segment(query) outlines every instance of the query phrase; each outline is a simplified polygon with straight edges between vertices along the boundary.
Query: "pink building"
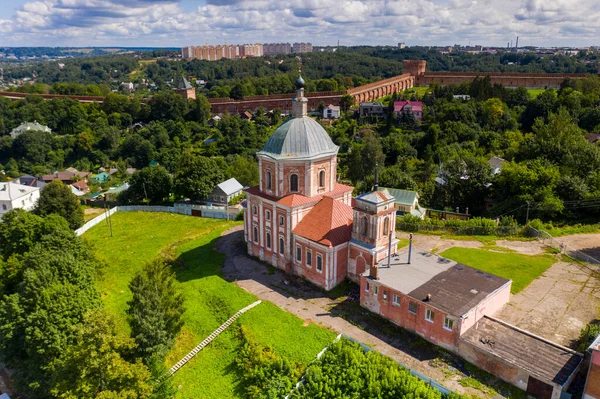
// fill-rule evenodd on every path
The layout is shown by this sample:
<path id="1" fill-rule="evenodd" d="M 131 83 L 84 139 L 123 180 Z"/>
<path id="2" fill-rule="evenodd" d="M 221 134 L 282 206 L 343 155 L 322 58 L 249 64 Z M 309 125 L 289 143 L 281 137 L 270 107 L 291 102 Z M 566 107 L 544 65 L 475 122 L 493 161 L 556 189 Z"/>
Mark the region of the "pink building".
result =
<path id="1" fill-rule="evenodd" d="M 485 315 L 492 315 L 509 301 L 511 281 L 501 278 L 423 251 L 412 251 L 410 264 L 408 264 L 408 253 L 397 254 L 389 259 L 385 259 L 361 275 L 361 291 L 360 300 L 362 306 L 417 334 L 430 341 L 449 350 L 457 351 L 459 338 Z"/>
<path id="2" fill-rule="evenodd" d="M 415 118 L 419 120 L 422 118 L 423 106 L 422 102 L 418 101 L 409 101 L 406 100 L 402 101 L 398 101 L 394 102 L 394 112 L 398 118 L 403 114 L 412 114 Z"/>
<path id="3" fill-rule="evenodd" d="M 373 192 L 358 197 L 354 209 L 352 205 L 352 187 L 337 183 L 337 155 L 338 149 L 322 126 L 315 120 L 307 116 L 307 99 L 304 95 L 304 80 L 300 77 L 296 80 L 297 95 L 292 101 L 292 117 L 277 128 L 257 155 L 260 173 L 260 186 L 247 189 L 247 210 L 245 214 L 245 236 L 249 253 L 287 272 L 305 277 L 317 285 L 329 290 L 348 276 L 357 282 L 360 274 L 386 256 L 391 241 L 393 254 L 398 240 L 391 237 L 395 224 L 393 197 L 386 192 Z"/>
<path id="4" fill-rule="evenodd" d="M 600 335 L 596 339 L 588 349 L 591 354 L 590 361 L 590 367 L 588 372 L 586 385 L 584 390 L 583 399 L 600 399 Z"/>

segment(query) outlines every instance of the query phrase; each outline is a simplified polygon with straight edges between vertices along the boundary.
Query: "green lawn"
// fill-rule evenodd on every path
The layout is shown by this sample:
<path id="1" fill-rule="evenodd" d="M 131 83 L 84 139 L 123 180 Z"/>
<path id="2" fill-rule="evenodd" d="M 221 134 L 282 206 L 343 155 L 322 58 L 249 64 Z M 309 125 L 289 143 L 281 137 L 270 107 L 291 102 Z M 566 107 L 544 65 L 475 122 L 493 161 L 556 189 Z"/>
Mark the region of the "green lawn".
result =
<path id="1" fill-rule="evenodd" d="M 98 257 L 107 264 L 98 285 L 105 307 L 118 318 L 121 332 L 129 333 L 125 312 L 131 295 L 128 286 L 129 281 L 144 264 L 161 253 L 175 260 L 175 270 L 181 291 L 184 295 L 186 310 L 184 315 L 185 325 L 166 361 L 170 367 L 237 311 L 258 299 L 218 275 L 225 257 L 214 250 L 215 242 L 223 231 L 237 223 L 163 213 L 116 213 L 112 218 L 114 233 L 112 239 L 105 224 L 100 224 L 85 234 L 86 240 L 92 244 Z M 333 332 L 314 325 L 303 326 L 302 320 L 269 303 L 263 303 L 245 314 L 233 325 L 173 376 L 173 385 L 179 389 L 179 398 L 222 398 L 245 397 L 245 388 L 235 361 L 241 342 L 238 332 L 240 323 L 244 325 L 256 341 L 272 348 L 276 352 L 294 361 L 306 364 L 312 360 L 320 350 L 334 338 Z"/>
<path id="2" fill-rule="evenodd" d="M 536 98 L 538 96 L 543 92 L 546 90 L 544 89 L 528 89 L 528 92 L 532 98 Z"/>
<path id="3" fill-rule="evenodd" d="M 515 294 L 519 292 L 523 289 L 532 281 L 549 268 L 557 259 L 549 254 L 531 256 L 512 253 L 502 253 L 492 252 L 480 249 L 462 248 L 455 247 L 442 252 L 440 255 L 447 258 L 484 271 L 512 280 L 511 292 Z"/>

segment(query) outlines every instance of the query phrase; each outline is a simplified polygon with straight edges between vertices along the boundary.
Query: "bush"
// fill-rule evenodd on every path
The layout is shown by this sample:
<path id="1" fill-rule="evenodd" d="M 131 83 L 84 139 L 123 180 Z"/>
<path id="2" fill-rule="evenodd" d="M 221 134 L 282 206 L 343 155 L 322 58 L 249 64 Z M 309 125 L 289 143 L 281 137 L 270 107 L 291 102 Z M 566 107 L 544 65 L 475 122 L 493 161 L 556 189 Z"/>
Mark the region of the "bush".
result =
<path id="1" fill-rule="evenodd" d="M 588 324 L 586 327 L 582 328 L 578 341 L 579 341 L 579 345 L 577 350 L 582 353 L 587 350 L 587 349 L 600 334 L 600 324 Z"/>

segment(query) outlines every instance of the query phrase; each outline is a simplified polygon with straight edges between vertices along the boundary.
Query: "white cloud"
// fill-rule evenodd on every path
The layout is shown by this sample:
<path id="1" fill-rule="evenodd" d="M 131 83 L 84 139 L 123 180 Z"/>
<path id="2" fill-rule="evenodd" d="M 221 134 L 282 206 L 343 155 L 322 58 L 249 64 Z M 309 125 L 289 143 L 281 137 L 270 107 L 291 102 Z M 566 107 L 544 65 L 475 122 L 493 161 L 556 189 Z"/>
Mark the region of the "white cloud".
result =
<path id="1" fill-rule="evenodd" d="M 338 39 L 344 44 L 392 44 L 402 41 L 412 44 L 440 44 L 467 43 L 489 45 L 501 45 L 519 35 L 521 45 L 600 45 L 598 23 L 600 11 L 595 5 L 595 0 L 418 0 L 297 0 L 293 2 L 282 2 L 278 0 L 207 0 L 195 10 L 187 13 L 177 0 L 26 0 L 10 20 L 0 20 L 0 45 L 70 45 L 177 46 L 208 43 L 237 42 L 310 41 L 316 44 L 335 44 Z"/>

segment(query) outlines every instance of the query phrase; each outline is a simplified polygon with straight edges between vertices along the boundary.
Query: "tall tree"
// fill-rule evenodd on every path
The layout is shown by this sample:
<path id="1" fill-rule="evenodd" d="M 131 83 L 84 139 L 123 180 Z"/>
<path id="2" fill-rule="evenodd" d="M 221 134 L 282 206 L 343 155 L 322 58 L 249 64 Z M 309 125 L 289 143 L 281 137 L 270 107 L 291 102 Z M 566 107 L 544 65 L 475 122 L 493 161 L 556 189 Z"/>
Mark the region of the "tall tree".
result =
<path id="1" fill-rule="evenodd" d="M 156 166 L 148 166 L 140 170 L 135 172 L 131 179 L 129 189 L 123 193 L 119 199 L 124 202 L 135 202 L 147 200 L 151 203 L 161 203 L 169 199 L 173 187 L 172 183 L 172 179 L 168 171 L 163 167 L 158 165 Z"/>
<path id="2" fill-rule="evenodd" d="M 45 216 L 49 214 L 56 214 L 62 216 L 68 221 L 69 225 L 72 229 L 76 229 L 82 226 L 84 222 L 84 211 L 77 196 L 71 191 L 70 187 L 65 185 L 62 181 L 56 180 L 50 183 L 43 188 L 33 213 L 41 216 Z"/>
<path id="3" fill-rule="evenodd" d="M 133 299 L 128 302 L 129 307 L 128 311 L 133 336 L 138 346 L 138 351 L 142 357 L 148 357 L 152 355 L 166 355 L 183 325 L 182 316 L 184 312 L 183 297 L 177 290 L 175 286 L 175 276 L 164 260 L 156 260 L 147 264 L 142 271 L 137 274 L 130 283 L 129 286 L 133 294 Z"/>
<path id="4" fill-rule="evenodd" d="M 74 337 L 74 343 L 67 348 L 57 363 L 52 373 L 53 381 L 52 393 L 56 398 L 65 399 L 108 399 L 112 398 L 135 399 L 150 398 L 153 388 L 150 382 L 150 371 L 139 359 L 135 362 L 126 361 L 127 355 L 136 347 L 133 339 L 117 333 L 114 320 L 104 310 L 100 309 L 86 314 L 82 323 L 75 328 Z"/>
<path id="5" fill-rule="evenodd" d="M 217 184 L 224 180 L 224 176 L 222 171 L 213 159 L 201 156 L 197 156 L 187 153 L 181 156 L 180 162 L 174 177 L 174 191 L 177 197 L 186 197 L 195 200 L 201 200 L 206 198 Z"/>

